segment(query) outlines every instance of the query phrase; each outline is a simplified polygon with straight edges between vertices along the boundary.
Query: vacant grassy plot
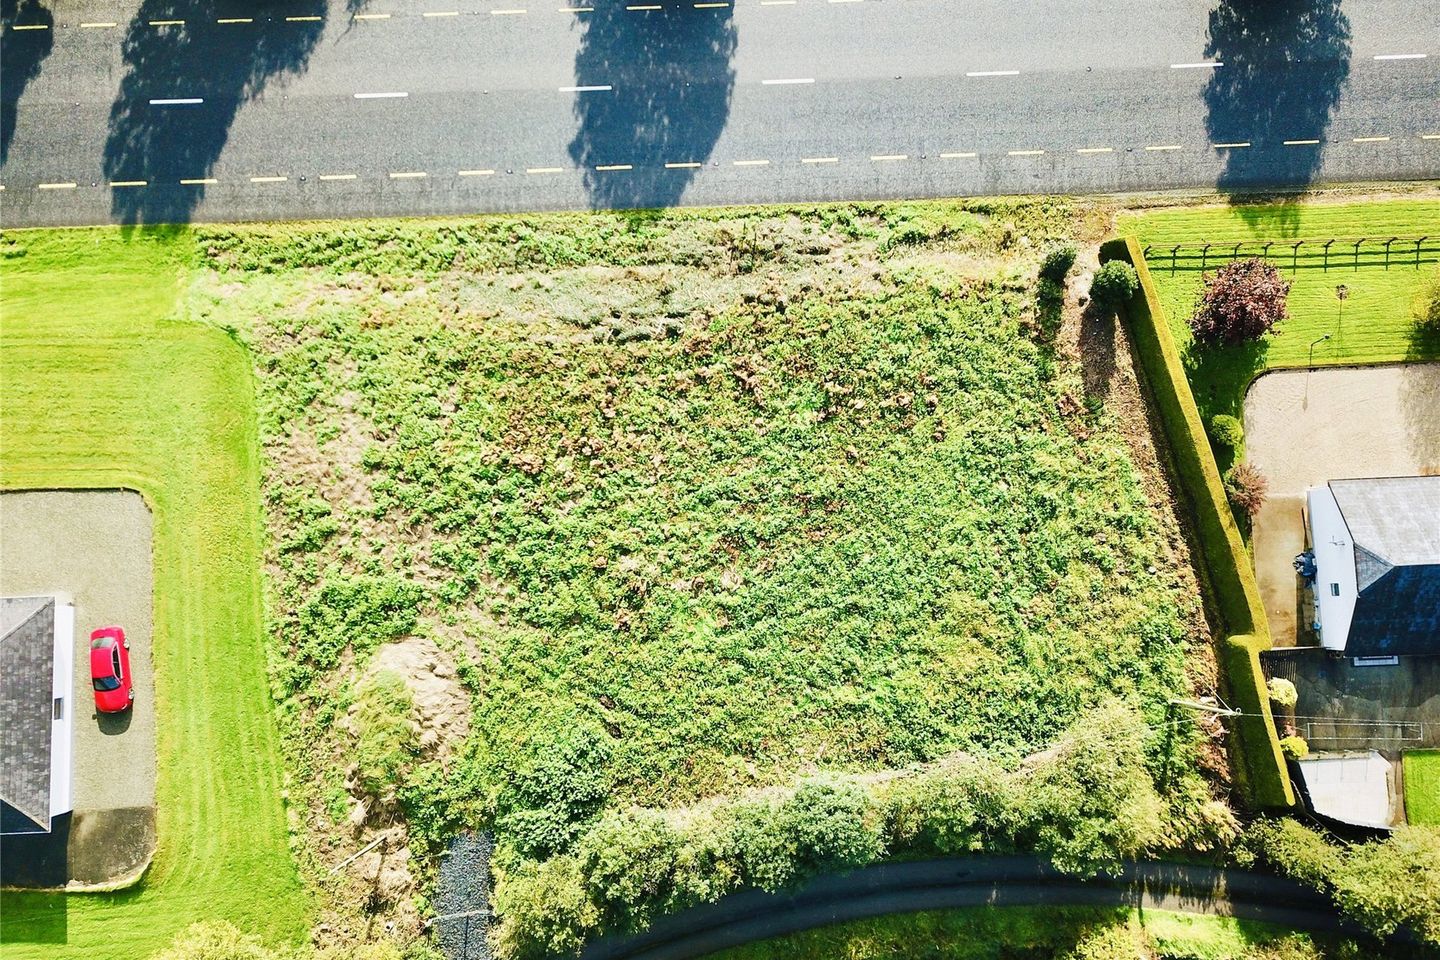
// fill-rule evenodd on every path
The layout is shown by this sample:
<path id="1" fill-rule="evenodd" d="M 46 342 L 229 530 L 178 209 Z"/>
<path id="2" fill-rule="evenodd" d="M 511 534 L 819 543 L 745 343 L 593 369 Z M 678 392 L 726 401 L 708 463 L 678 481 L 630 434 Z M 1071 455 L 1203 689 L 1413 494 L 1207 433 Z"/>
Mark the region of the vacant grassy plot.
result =
<path id="1" fill-rule="evenodd" d="M 256 350 L 278 675 L 317 823 L 345 816 L 346 716 L 357 671 L 386 639 L 418 633 L 452 654 L 473 701 L 472 734 L 443 763 L 400 763 L 411 826 L 430 831 L 444 817 L 495 823 L 507 848 L 538 858 L 562 848 L 600 808 L 632 802 L 663 805 L 780 781 L 813 766 L 877 770 L 968 748 L 1010 761 L 1045 744 L 1088 706 L 1117 695 L 1160 713 L 1165 698 L 1185 688 L 1186 638 L 1196 604 L 1175 552 L 1178 536 L 1147 500 L 1111 412 L 1085 392 L 1078 365 L 1057 353 L 1031 299 L 1036 248 L 1019 242 L 1075 234 L 1079 215 L 1060 205 L 984 204 L 207 229 L 196 233 L 203 257 L 187 302 L 190 315 L 235 330 Z"/>
<path id="2" fill-rule="evenodd" d="M 1414 750 L 1403 753 L 1403 771 L 1406 813 L 1410 824 L 1440 826 L 1440 750 Z"/>
<path id="3" fill-rule="evenodd" d="M 1151 246 L 1150 267 L 1168 319 L 1184 354 L 1197 404 L 1205 421 L 1218 412 L 1240 417 L 1244 392 L 1253 378 L 1265 369 L 1304 366 L 1311 362 L 1311 343 L 1326 335 L 1330 339 L 1314 344 L 1313 361 L 1316 365 L 1364 364 L 1440 357 L 1440 342 L 1417 337 L 1409 304 L 1422 281 L 1436 270 L 1433 240 L 1440 225 L 1440 200 L 1402 200 L 1339 204 L 1289 204 L 1265 206 L 1221 206 L 1140 213 L 1122 217 L 1118 228 Z M 1188 320 L 1202 284 L 1200 269 L 1169 270 L 1168 244 L 1215 242 L 1214 268 L 1228 255 L 1226 243 L 1275 240 L 1272 254 L 1286 279 L 1292 280 L 1288 319 L 1258 344 L 1192 352 Z M 1395 246 L 1388 267 L 1374 244 L 1364 247 L 1358 268 L 1352 264 L 1349 244 L 1337 243 L 1326 270 L 1313 242 L 1296 270 L 1285 253 L 1296 239 L 1417 237 L 1427 235 L 1433 238 L 1419 268 L 1400 243 Z M 1338 284 L 1348 289 L 1343 308 L 1335 293 Z"/>
<path id="4" fill-rule="evenodd" d="M 1352 950 L 1336 949 L 1332 952 L 1309 937 L 1267 924 L 1222 917 L 1128 909 L 1090 908 L 1011 907 L 962 909 L 896 915 L 841 924 L 765 941 L 715 954 L 711 960 L 877 960 L 1009 960 L 1021 957 L 1043 960 L 1156 957 L 1178 960 L 1309 960 L 1358 956 Z"/>
<path id="5" fill-rule="evenodd" d="M 308 909 L 287 844 L 278 749 L 265 676 L 258 568 L 261 532 L 257 503 L 258 472 L 250 376 L 244 352 L 224 335 L 198 325 L 169 322 L 191 252 L 189 234 L 135 233 L 126 241 L 115 230 L 9 234 L 4 243 L 3 331 L 0 335 L 0 482 L 6 489 L 126 487 L 142 491 L 154 509 L 155 656 L 158 722 L 158 851 L 146 878 L 128 890 L 112 894 L 46 895 L 5 892 L 0 899 L 5 960 L 60 957 L 131 958 L 148 956 L 196 919 L 227 919 L 274 942 L 304 938 Z"/>

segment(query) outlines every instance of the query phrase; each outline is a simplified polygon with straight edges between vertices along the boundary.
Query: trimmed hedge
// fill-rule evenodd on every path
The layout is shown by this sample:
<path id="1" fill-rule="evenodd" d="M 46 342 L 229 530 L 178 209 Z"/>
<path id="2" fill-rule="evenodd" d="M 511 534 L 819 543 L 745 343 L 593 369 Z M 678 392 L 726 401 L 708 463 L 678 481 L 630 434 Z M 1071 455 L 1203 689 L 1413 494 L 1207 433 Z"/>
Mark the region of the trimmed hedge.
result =
<path id="1" fill-rule="evenodd" d="M 1234 707 L 1247 714 L 1237 719 L 1234 753 L 1236 778 L 1251 807 L 1262 808 L 1294 807 L 1295 799 L 1272 720 L 1266 684 L 1258 654 L 1273 645 L 1249 557 L 1228 502 L 1221 477 L 1175 343 L 1168 326 L 1140 247 L 1134 237 L 1109 241 L 1101 247 L 1101 261 L 1124 260 L 1135 268 L 1141 288 L 1119 312 L 1125 318 L 1152 396 L 1160 412 L 1174 467 L 1195 523 L 1204 573 L 1226 634 L 1219 647 L 1221 682 Z"/>

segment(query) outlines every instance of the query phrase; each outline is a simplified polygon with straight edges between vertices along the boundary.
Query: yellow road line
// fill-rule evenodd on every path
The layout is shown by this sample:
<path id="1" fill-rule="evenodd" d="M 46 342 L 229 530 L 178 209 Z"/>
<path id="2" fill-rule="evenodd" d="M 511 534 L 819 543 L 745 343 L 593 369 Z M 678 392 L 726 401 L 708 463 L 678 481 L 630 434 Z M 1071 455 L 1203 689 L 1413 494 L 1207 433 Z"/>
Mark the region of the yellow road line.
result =
<path id="1" fill-rule="evenodd" d="M 427 18 L 433 18 L 456 17 L 460 16 L 459 11 L 432 11 L 422 13 L 422 17 Z"/>
<path id="2" fill-rule="evenodd" d="M 79 28 L 86 28 L 90 29 L 99 28 L 112 28 L 118 25 L 116 22 L 83 22 L 79 24 Z"/>
<path id="3" fill-rule="evenodd" d="M 222 18 L 216 20 L 216 24 L 245 24 L 254 23 L 253 18 Z"/>
<path id="4" fill-rule="evenodd" d="M 186 178 L 179 181 L 180 185 L 205 185 L 214 184 L 219 181 L 215 178 Z"/>
<path id="5" fill-rule="evenodd" d="M 628 11 L 650 11 L 662 9 L 661 5 L 627 5 L 625 9 Z"/>
<path id="6" fill-rule="evenodd" d="M 978 154 L 975 152 L 950 152 L 938 154 L 940 158 L 949 159 L 962 159 L 975 158 Z"/>
<path id="7" fill-rule="evenodd" d="M 317 22 L 322 20 L 322 16 L 287 16 L 285 18 L 286 22 Z"/>
<path id="8" fill-rule="evenodd" d="M 186 21 L 182 19 L 174 19 L 170 20 L 151 20 L 147 22 L 151 26 L 159 26 L 184 25 Z"/>
<path id="9" fill-rule="evenodd" d="M 666 169 L 689 169 L 698 168 L 703 165 L 699 162 L 668 162 L 664 164 Z"/>
<path id="10" fill-rule="evenodd" d="M 148 186 L 148 181 L 144 180 L 133 180 L 131 181 L 110 181 L 108 185 L 112 188 L 120 188 L 143 187 Z"/>
<path id="11" fill-rule="evenodd" d="M 1251 146 L 1251 142 L 1247 141 L 1241 142 L 1215 143 L 1211 145 L 1215 149 L 1234 149 L 1247 148 Z"/>
<path id="12" fill-rule="evenodd" d="M 632 165 L 628 164 L 612 164 L 608 165 L 597 165 L 595 169 L 598 171 L 628 171 L 633 169 Z"/>
<path id="13" fill-rule="evenodd" d="M 1182 145 L 1154 145 L 1143 148 L 1147 151 L 1154 152 L 1176 151 L 1182 149 Z"/>
<path id="14" fill-rule="evenodd" d="M 45 24 L 18 24 L 12 26 L 12 30 L 19 31 L 23 31 L 46 30 L 50 29 L 49 25 Z"/>
<path id="15" fill-rule="evenodd" d="M 54 182 L 50 183 L 42 183 L 38 184 L 38 189 L 45 190 L 73 189 L 77 187 L 76 182 Z"/>
<path id="16" fill-rule="evenodd" d="M 1371 136 L 1369 137 L 1360 137 L 1352 138 L 1352 142 L 1357 143 L 1366 143 L 1387 142 L 1392 138 L 1389 136 Z"/>
<path id="17" fill-rule="evenodd" d="M 387 20 L 391 18 L 391 14 L 387 13 L 371 13 L 367 14 L 357 14 L 352 18 L 357 21 L 367 20 Z"/>
<path id="18" fill-rule="evenodd" d="M 461 177 L 479 176 L 489 176 L 495 173 L 495 169 L 476 169 L 472 170 L 461 170 L 456 173 Z"/>
<path id="19" fill-rule="evenodd" d="M 330 174 L 326 175 L 319 175 L 318 179 L 322 181 L 340 181 L 353 180 L 357 179 L 357 174 Z"/>
<path id="20" fill-rule="evenodd" d="M 1318 145 L 1320 141 L 1317 139 L 1300 139 L 1298 140 L 1287 140 L 1283 141 L 1283 145 L 1290 146 L 1313 145 Z"/>
<path id="21" fill-rule="evenodd" d="M 1114 147 L 1092 147 L 1090 148 L 1080 148 L 1076 150 L 1077 154 L 1091 154 L 1114 153 Z"/>
<path id="22" fill-rule="evenodd" d="M 727 2 L 701 2 L 692 4 L 693 8 L 698 9 L 727 8 L 731 5 Z"/>
<path id="23" fill-rule="evenodd" d="M 427 177 L 428 173 L 420 171 L 403 171 L 401 172 L 389 172 L 389 178 L 393 180 L 406 179 L 418 179 Z"/>
<path id="24" fill-rule="evenodd" d="M 1440 134 L 1421 134 L 1420 138 L 1424 140 L 1440 140 Z"/>
<path id="25" fill-rule="evenodd" d="M 908 159 L 908 155 L 871 155 L 870 160 L 876 162 L 883 162 L 902 161 Z"/>
<path id="26" fill-rule="evenodd" d="M 288 176 L 253 176 L 249 178 L 251 183 L 269 183 L 288 182 Z"/>
<path id="27" fill-rule="evenodd" d="M 1039 156 L 1044 154 L 1045 150 L 1012 150 L 1007 152 L 1009 156 L 1023 157 L 1026 156 Z"/>
<path id="28" fill-rule="evenodd" d="M 563 172 L 563 168 L 559 167 L 538 167 L 536 168 L 527 168 L 525 173 L 534 175 L 543 174 L 551 174 Z"/>

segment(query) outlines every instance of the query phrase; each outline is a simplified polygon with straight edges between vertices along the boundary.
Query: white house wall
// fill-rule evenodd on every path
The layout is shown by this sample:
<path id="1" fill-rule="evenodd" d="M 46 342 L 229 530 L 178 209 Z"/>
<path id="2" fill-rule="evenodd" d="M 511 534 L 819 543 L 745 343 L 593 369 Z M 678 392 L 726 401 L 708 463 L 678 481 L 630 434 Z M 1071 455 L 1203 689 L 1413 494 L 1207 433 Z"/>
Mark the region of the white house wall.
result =
<path id="1" fill-rule="evenodd" d="M 1354 547 L 1349 530 L 1333 495 L 1327 485 L 1309 489 L 1307 496 L 1311 540 L 1317 568 L 1314 591 L 1317 603 L 1317 624 L 1322 647 L 1335 651 L 1344 651 L 1354 611 L 1357 593 Z"/>
<path id="2" fill-rule="evenodd" d="M 73 685 L 73 661 L 75 650 L 73 605 L 57 598 L 54 610 L 54 661 L 52 698 L 62 700 L 61 716 L 52 722 L 50 801 L 50 814 L 51 818 L 72 811 L 71 781 L 72 767 L 72 725 L 76 707 Z"/>

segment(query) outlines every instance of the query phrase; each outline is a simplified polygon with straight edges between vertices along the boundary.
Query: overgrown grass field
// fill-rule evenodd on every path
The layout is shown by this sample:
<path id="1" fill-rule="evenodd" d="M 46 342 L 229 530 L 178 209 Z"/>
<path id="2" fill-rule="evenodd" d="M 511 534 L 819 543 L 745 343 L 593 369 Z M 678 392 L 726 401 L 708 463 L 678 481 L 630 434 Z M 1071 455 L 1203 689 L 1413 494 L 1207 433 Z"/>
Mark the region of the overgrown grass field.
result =
<path id="1" fill-rule="evenodd" d="M 154 512 L 154 658 L 158 720 L 158 847 L 152 867 L 136 886 L 117 893 L 53 895 L 7 891 L 0 895 L 0 940 L 6 960 L 76 957 L 118 960 L 150 956 L 194 920 L 227 919 L 273 942 L 300 942 L 307 934 L 309 909 L 288 847 L 275 723 L 266 685 L 259 574 L 261 542 L 253 391 L 246 353 L 218 330 L 165 320 L 176 308 L 193 251 L 188 233 L 82 231 L 10 234 L 0 246 L 5 277 L 0 296 L 0 485 L 6 489 L 128 487 L 142 492 Z"/>
<path id="2" fill-rule="evenodd" d="M 1414 750 L 1403 753 L 1404 796 L 1407 819 L 1410 824 L 1440 826 L 1440 750 Z"/>
<path id="3" fill-rule="evenodd" d="M 415 764 L 406 775 L 412 829 L 427 831 L 446 818 L 497 824 L 503 846 L 539 858 L 563 848 L 601 807 L 669 804 L 781 781 L 813 767 L 874 771 L 971 749 L 1011 762 L 1043 746 L 1087 707 L 1116 696 L 1146 706 L 1159 721 L 1165 699 L 1186 689 L 1187 635 L 1198 605 L 1175 553 L 1178 536 L 1147 499 L 1112 412 L 1085 391 L 1078 364 L 1060 354 L 1031 297 L 1038 247 L 1077 230 L 1078 213 L 1057 202 L 1005 202 L 404 223 L 209 228 L 196 233 L 202 257 L 187 300 L 190 317 L 235 330 L 256 352 L 279 671 L 275 677 L 317 797 L 344 797 L 343 718 L 355 669 L 385 640 L 417 633 L 453 653 L 473 702 L 472 733 L 445 765 Z"/>
<path id="4" fill-rule="evenodd" d="M 1122 216 L 1118 229 L 1150 245 L 1149 266 L 1168 319 L 1181 350 L 1204 421 L 1219 413 L 1240 417 L 1244 393 L 1255 376 L 1267 369 L 1321 365 L 1365 364 L 1440 358 L 1440 341 L 1417 336 L 1409 307 L 1422 282 L 1436 271 L 1435 239 L 1440 232 L 1440 199 L 1323 203 L 1219 206 L 1143 212 Z M 1197 269 L 1170 270 L 1167 248 L 1176 243 L 1215 242 L 1211 270 L 1226 260 L 1230 243 L 1250 242 L 1241 255 L 1254 255 L 1254 242 L 1275 241 L 1271 256 L 1291 286 L 1288 318 L 1258 344 L 1193 351 L 1188 321 L 1201 288 L 1202 272 Z M 1351 245 L 1341 242 L 1333 246 L 1328 269 L 1315 256 L 1316 240 L 1426 236 L 1430 236 L 1418 265 L 1403 243 L 1394 245 L 1388 266 L 1374 243 L 1362 247 L 1359 267 L 1353 266 Z M 1310 251 L 1295 270 L 1285 250 L 1302 238 Z M 1335 293 L 1340 284 L 1347 289 L 1343 305 Z"/>

